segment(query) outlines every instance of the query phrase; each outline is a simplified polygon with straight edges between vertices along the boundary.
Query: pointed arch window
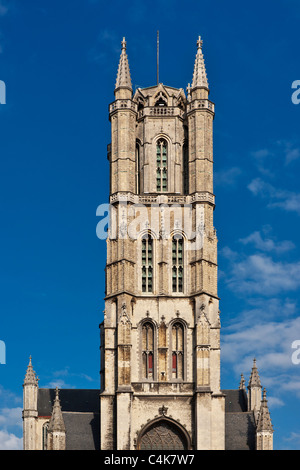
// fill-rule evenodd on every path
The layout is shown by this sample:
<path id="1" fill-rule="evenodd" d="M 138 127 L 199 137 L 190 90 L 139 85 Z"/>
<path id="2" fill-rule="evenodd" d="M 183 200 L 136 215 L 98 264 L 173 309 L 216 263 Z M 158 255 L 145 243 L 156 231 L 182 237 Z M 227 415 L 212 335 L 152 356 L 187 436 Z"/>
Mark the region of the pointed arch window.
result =
<path id="1" fill-rule="evenodd" d="M 42 448 L 43 450 L 47 450 L 47 439 L 48 433 L 49 421 L 45 423 L 44 422 L 42 429 Z"/>
<path id="2" fill-rule="evenodd" d="M 173 237 L 172 242 L 172 292 L 183 292 L 183 280 L 184 274 L 183 253 L 184 243 L 182 235 L 178 235 Z"/>
<path id="3" fill-rule="evenodd" d="M 186 196 L 189 192 L 189 170 L 188 151 L 188 145 L 186 141 L 183 146 L 183 192 Z"/>
<path id="4" fill-rule="evenodd" d="M 172 327 L 172 378 L 179 379 L 183 379 L 184 373 L 184 326 L 179 322 L 175 322 Z"/>
<path id="5" fill-rule="evenodd" d="M 157 170 L 157 191 L 160 192 L 166 192 L 167 190 L 168 171 L 167 164 L 168 156 L 167 147 L 167 143 L 165 139 L 160 139 L 157 141 L 156 148 Z"/>
<path id="6" fill-rule="evenodd" d="M 153 238 L 148 234 L 142 238 L 142 292 L 149 292 L 149 293 L 153 292 Z"/>
<path id="7" fill-rule="evenodd" d="M 136 142 L 136 149 L 135 168 L 135 184 L 136 194 L 140 194 L 140 146 L 138 142 Z"/>
<path id="8" fill-rule="evenodd" d="M 152 379 L 154 376 L 154 328 L 152 322 L 144 322 L 142 329 L 142 377 L 148 379 Z"/>

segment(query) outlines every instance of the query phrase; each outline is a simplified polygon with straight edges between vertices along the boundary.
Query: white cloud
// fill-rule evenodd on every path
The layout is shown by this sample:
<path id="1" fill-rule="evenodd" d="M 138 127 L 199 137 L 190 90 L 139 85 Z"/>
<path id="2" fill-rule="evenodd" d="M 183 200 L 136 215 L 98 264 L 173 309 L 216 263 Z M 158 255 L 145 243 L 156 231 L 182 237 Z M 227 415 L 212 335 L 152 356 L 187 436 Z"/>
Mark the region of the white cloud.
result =
<path id="1" fill-rule="evenodd" d="M 272 396 L 268 396 L 267 401 L 268 401 L 268 405 L 270 409 L 279 408 L 285 405 L 285 404 L 280 398 Z"/>
<path id="2" fill-rule="evenodd" d="M 43 388 L 48 388 L 53 389 L 57 387 L 60 389 L 67 388 L 75 388 L 73 387 L 72 387 L 63 380 L 61 379 L 53 379 L 55 380 L 51 381 L 44 386 Z"/>
<path id="3" fill-rule="evenodd" d="M 291 212 L 295 212 L 300 215 L 300 194 L 292 191 L 280 189 L 275 188 L 273 185 L 264 181 L 260 178 L 255 178 L 257 179 L 252 180 L 248 186 L 248 189 L 256 196 L 260 196 L 263 198 L 268 198 L 269 200 L 268 207 L 271 208 L 278 207 L 286 211 Z"/>
<path id="4" fill-rule="evenodd" d="M 0 426 L 5 429 L 11 427 L 18 426 L 22 428 L 22 408 L 18 407 L 19 408 L 4 408 L 0 410 Z"/>
<path id="5" fill-rule="evenodd" d="M 95 62 L 101 64 L 107 64 L 109 61 L 111 64 L 111 57 L 115 57 L 116 61 L 113 67 L 117 67 L 118 61 L 121 51 L 121 42 L 122 38 L 118 36 L 114 31 L 106 29 L 101 31 L 98 37 L 98 41 L 96 45 L 90 50 L 88 55 L 90 61 Z"/>
<path id="6" fill-rule="evenodd" d="M 8 407 L 13 404 L 14 405 L 16 405 L 22 403 L 22 399 L 21 396 L 16 395 L 15 393 L 3 388 L 0 384 L 0 398 L 2 407 Z"/>
<path id="7" fill-rule="evenodd" d="M 271 167 L 274 162 L 277 166 L 281 161 L 284 165 L 288 165 L 292 162 L 300 157 L 300 150 L 297 142 L 290 140 L 284 140 L 279 140 L 272 144 L 272 149 L 266 148 L 261 149 L 251 152 L 251 155 L 253 158 L 259 171 L 272 177 Z"/>
<path id="8" fill-rule="evenodd" d="M 254 254 L 246 257 L 242 260 L 233 264 L 227 278 L 227 285 L 233 290 L 238 293 L 255 295 L 258 294 L 265 296 L 282 294 L 287 291 L 296 291 L 300 286 L 300 262 L 289 263 L 282 261 L 274 262 L 272 258 L 264 254 Z"/>
<path id="9" fill-rule="evenodd" d="M 292 161 L 297 160 L 300 156 L 300 151 L 296 143 L 292 141 L 283 140 L 281 141 L 277 141 L 278 146 L 280 147 L 283 153 L 286 165 L 290 164 Z"/>
<path id="10" fill-rule="evenodd" d="M 222 170 L 214 172 L 214 183 L 216 186 L 231 187 L 235 186 L 242 172 L 240 168 L 238 167 L 233 167 L 231 168 Z"/>
<path id="11" fill-rule="evenodd" d="M 292 442 L 296 442 L 294 443 L 300 446 L 300 433 L 292 432 L 291 432 L 289 437 L 284 438 L 285 441 Z"/>
<path id="12" fill-rule="evenodd" d="M 0 450 L 22 450 L 23 446 L 23 442 L 22 438 L 19 438 L 15 435 L 6 431 L 0 430 Z"/>
<path id="13" fill-rule="evenodd" d="M 272 177 L 273 175 L 271 168 L 272 159 L 274 158 L 274 154 L 268 149 L 261 149 L 250 153 L 253 158 L 255 162 L 257 168 L 259 172 L 265 175 L 270 176 Z M 271 163 L 270 162 L 271 159 Z"/>
<path id="14" fill-rule="evenodd" d="M 245 245 L 252 244 L 259 250 L 267 252 L 278 253 L 283 253 L 289 251 L 295 247 L 294 243 L 290 241 L 286 240 L 278 242 L 275 241 L 269 237 L 264 239 L 259 231 L 256 231 L 239 241 Z"/>
<path id="15" fill-rule="evenodd" d="M 236 363 L 236 357 L 243 358 L 244 363 L 248 366 L 254 356 L 259 356 L 265 367 L 271 370 L 285 369 L 300 370 L 300 365 L 298 368 L 293 364 L 292 359 L 293 350 L 291 346 L 295 339 L 300 339 L 300 317 L 293 319 L 279 322 L 262 320 L 254 322 L 252 326 L 250 321 L 245 329 L 245 321 L 238 321 L 229 327 L 223 327 L 222 332 L 222 356 L 227 362 Z M 241 362 L 238 365 L 240 368 Z"/>
<path id="16" fill-rule="evenodd" d="M 269 406 L 274 408 L 284 406 L 285 402 L 289 398 L 300 399 L 300 384 L 299 377 L 300 365 L 293 364 L 292 357 L 293 350 L 291 346 L 295 338 L 300 338 L 300 318 L 278 322 L 269 322 L 262 320 L 254 322 L 251 327 L 250 321 L 246 329 L 243 321 L 232 324 L 230 328 L 222 327 L 221 359 L 226 369 L 231 368 L 237 376 L 244 372 L 246 383 L 249 380 L 254 356 L 256 358 L 258 370 L 261 380 L 262 387 L 267 389 Z"/>

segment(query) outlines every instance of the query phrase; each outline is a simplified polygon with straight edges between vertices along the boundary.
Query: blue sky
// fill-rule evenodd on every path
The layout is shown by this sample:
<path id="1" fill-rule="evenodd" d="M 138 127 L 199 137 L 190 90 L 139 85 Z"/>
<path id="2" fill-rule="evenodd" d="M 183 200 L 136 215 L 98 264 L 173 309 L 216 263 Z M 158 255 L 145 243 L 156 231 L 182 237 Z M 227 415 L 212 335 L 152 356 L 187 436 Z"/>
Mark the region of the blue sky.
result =
<path id="1" fill-rule="evenodd" d="M 192 79 L 197 37 L 201 35 L 212 101 L 217 105 L 214 126 L 215 191 L 216 197 L 215 223 L 219 241 L 219 289 L 222 329 L 222 388 L 236 388 L 243 372 L 247 383 L 255 356 L 262 382 L 266 388 L 274 429 L 274 448 L 279 449 L 300 449 L 300 365 L 292 362 L 292 343 L 300 338 L 299 294 L 300 278 L 299 230 L 300 224 L 300 133 L 300 106 L 292 103 L 292 83 L 300 78 L 299 61 L 300 39 L 299 34 L 300 4 L 295 0 L 238 2 L 233 0 L 191 1 L 185 6 L 177 0 L 113 2 L 90 0 L 0 0 L 0 79 L 6 83 L 6 105 L 0 105 L 0 136 L 1 292 L 0 340 L 6 344 L 6 364 L 0 364 L 0 449 L 21 448 L 22 385 L 30 354 L 42 387 L 95 388 L 99 387 L 99 324 L 102 320 L 106 243 L 96 238 L 97 206 L 108 201 L 108 167 L 105 148 L 110 141 L 108 106 L 112 101 L 122 37 L 126 36 L 133 87 L 146 87 L 156 83 L 156 31 L 160 30 L 160 81 L 167 85 L 185 89 Z"/>

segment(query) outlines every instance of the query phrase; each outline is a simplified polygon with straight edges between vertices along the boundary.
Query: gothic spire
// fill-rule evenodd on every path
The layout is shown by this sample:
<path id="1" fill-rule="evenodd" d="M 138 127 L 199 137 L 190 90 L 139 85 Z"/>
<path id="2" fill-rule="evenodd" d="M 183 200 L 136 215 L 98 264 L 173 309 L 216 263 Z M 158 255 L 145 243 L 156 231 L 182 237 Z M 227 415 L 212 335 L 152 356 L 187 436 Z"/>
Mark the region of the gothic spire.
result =
<path id="1" fill-rule="evenodd" d="M 35 372 L 33 369 L 32 364 L 31 357 L 30 355 L 29 362 L 25 376 L 24 381 L 24 385 L 38 385 L 38 377 L 37 377 Z"/>
<path id="2" fill-rule="evenodd" d="M 253 365 L 250 378 L 249 381 L 248 388 L 252 387 L 256 387 L 261 388 L 261 384 L 260 379 L 258 372 L 258 370 L 256 364 L 256 360 L 254 357 L 253 364 Z"/>
<path id="3" fill-rule="evenodd" d="M 65 428 L 60 402 L 58 389 L 56 386 L 56 393 L 51 418 L 49 422 L 49 426 L 48 431 L 51 432 L 65 432 Z"/>
<path id="4" fill-rule="evenodd" d="M 193 78 L 192 85 L 192 89 L 199 87 L 203 87 L 208 89 L 209 87 L 207 79 L 205 64 L 202 48 L 203 42 L 200 36 L 199 37 L 197 43 L 197 51 L 194 68 Z"/>
<path id="5" fill-rule="evenodd" d="M 126 44 L 125 37 L 124 37 L 121 44 L 122 44 L 122 48 L 121 53 L 119 64 L 115 89 L 122 88 L 127 88 L 131 90 L 132 90 L 132 86 L 130 72 L 127 54 L 126 51 Z"/>
<path id="6" fill-rule="evenodd" d="M 272 433 L 273 432 L 273 428 L 267 403 L 266 394 L 266 389 L 264 389 L 263 392 L 263 398 L 261 402 L 261 405 L 258 418 L 257 428 L 257 432 L 265 432 L 267 431 Z"/>

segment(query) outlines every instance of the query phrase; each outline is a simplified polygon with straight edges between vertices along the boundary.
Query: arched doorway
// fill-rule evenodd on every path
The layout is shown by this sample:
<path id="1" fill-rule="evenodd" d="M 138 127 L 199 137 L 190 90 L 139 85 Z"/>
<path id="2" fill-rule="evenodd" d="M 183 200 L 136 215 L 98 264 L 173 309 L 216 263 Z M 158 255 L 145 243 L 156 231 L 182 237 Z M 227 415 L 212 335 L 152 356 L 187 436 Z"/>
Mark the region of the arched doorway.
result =
<path id="1" fill-rule="evenodd" d="M 169 419 L 164 418 L 155 420 L 147 425 L 140 434 L 137 446 L 138 450 L 186 450 L 190 449 L 190 440 L 188 434 L 181 426 Z"/>

